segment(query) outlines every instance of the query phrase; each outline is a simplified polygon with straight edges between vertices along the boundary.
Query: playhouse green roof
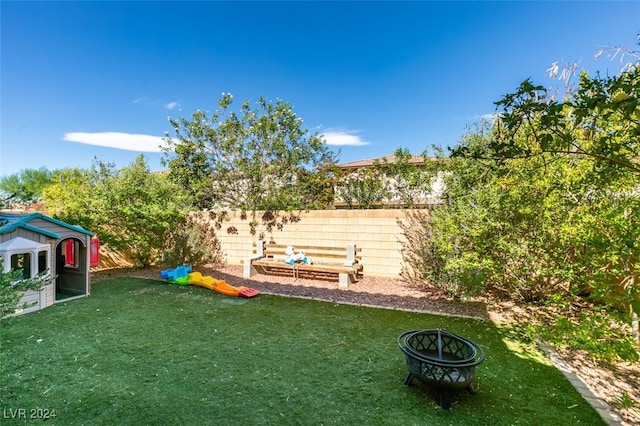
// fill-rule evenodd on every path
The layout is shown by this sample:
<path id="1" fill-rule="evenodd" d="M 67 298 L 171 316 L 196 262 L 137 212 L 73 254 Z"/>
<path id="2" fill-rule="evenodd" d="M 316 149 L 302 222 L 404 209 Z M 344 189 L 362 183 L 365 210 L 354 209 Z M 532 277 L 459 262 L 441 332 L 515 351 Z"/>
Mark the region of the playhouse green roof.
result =
<path id="1" fill-rule="evenodd" d="M 50 231 L 29 224 L 29 222 L 35 219 L 41 219 L 68 229 L 76 231 L 90 236 L 94 234 L 78 225 L 72 225 L 52 218 L 40 213 L 10 213 L 0 212 L 0 235 L 8 233 L 20 228 L 21 228 L 42 234 L 59 240 L 60 235 Z"/>

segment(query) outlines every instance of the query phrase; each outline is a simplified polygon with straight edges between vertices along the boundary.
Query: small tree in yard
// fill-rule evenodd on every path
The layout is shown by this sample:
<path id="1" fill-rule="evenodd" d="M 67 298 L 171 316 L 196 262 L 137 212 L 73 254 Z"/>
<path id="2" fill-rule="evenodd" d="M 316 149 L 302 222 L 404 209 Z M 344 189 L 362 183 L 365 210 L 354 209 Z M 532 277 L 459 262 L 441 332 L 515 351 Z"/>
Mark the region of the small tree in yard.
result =
<path id="1" fill-rule="evenodd" d="M 223 264 L 224 258 L 220 244 L 213 227 L 198 219 L 196 215 L 191 214 L 186 216 L 186 221 L 175 228 L 168 233 L 171 243 L 166 246 L 162 254 L 162 263 L 166 265 L 172 265 L 187 264 L 195 267 L 206 264 Z"/>
<path id="2" fill-rule="evenodd" d="M 29 279 L 23 279 L 23 273 L 21 269 L 17 269 L 7 272 L 3 272 L 3 261 L 0 257 L 0 320 L 20 309 L 25 309 L 31 306 L 36 302 L 19 304 L 20 300 L 24 292 L 29 290 L 40 291 L 46 285 L 50 278 L 49 272 L 47 271 Z"/>
<path id="3" fill-rule="evenodd" d="M 249 100 L 245 101 L 238 112 L 232 111 L 233 95 L 223 93 L 218 103 L 220 109 L 209 116 L 203 111 L 196 111 L 190 118 L 169 119 L 176 134 L 175 139 L 168 136 L 165 161 L 170 170 L 169 177 L 191 195 L 197 208 L 232 207 L 246 211 L 319 208 L 326 199 L 326 184 L 321 180 L 309 179 L 307 174 L 326 169 L 335 162 L 322 137 L 302 129 L 302 120 L 293 111 L 292 106 L 281 100 L 272 102 L 261 96 L 257 101 L 257 108 L 253 108 Z M 319 188 L 309 187 L 319 183 Z M 312 195 L 319 194 L 319 200 Z"/>
<path id="4" fill-rule="evenodd" d="M 205 249 L 211 245 L 195 243 L 198 247 L 195 251 L 188 249 L 195 237 L 188 228 L 187 217 L 189 202 L 182 188 L 170 180 L 166 174 L 150 172 L 144 158 L 141 154 L 131 165 L 117 170 L 113 165 L 96 161 L 91 170 L 68 170 L 57 176 L 54 183 L 46 188 L 45 195 L 47 205 L 54 217 L 69 223 L 78 224 L 96 233 L 103 243 L 116 250 L 129 254 L 137 266 L 147 266 L 165 260 L 179 263 L 209 258 Z M 184 253 L 188 258 L 181 257 Z"/>

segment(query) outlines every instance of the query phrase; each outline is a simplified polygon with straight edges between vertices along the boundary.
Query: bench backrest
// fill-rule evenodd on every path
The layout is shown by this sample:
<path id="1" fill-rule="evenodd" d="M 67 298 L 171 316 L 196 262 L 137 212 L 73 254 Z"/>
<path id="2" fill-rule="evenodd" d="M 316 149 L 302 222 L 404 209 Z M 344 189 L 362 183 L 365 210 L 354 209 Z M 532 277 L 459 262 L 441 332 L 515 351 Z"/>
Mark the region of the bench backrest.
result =
<path id="1" fill-rule="evenodd" d="M 254 253 L 276 260 L 280 260 L 284 261 L 288 256 L 285 251 L 288 246 L 293 246 L 296 254 L 302 251 L 310 258 L 314 264 L 332 264 L 349 266 L 361 262 L 361 248 L 356 248 L 355 244 L 351 244 L 341 247 L 309 246 L 311 245 L 282 244 L 268 243 L 262 240 L 258 240 L 254 248 Z"/>

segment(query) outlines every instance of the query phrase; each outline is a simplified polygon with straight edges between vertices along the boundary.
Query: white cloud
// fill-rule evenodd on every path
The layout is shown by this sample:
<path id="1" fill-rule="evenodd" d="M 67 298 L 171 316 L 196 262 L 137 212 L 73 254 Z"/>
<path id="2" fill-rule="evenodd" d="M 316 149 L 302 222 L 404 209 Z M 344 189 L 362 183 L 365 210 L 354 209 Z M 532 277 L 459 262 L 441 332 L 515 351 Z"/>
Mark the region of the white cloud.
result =
<path id="1" fill-rule="evenodd" d="M 179 106 L 179 103 L 175 101 L 171 101 L 173 102 L 166 103 L 164 106 L 166 109 L 171 110 Z"/>
<path id="2" fill-rule="evenodd" d="M 489 114 L 485 114 L 480 117 L 482 120 L 486 120 L 492 122 L 498 117 L 498 114 L 496 113 L 487 113 Z"/>
<path id="3" fill-rule="evenodd" d="M 325 141 L 327 145 L 338 146 L 360 146 L 369 145 L 370 143 L 361 139 L 360 136 L 352 134 L 342 131 L 330 131 L 323 134 Z"/>
<path id="4" fill-rule="evenodd" d="M 461 117 L 463 116 L 457 117 L 456 118 L 456 119 L 476 122 L 481 121 L 485 121 L 493 122 L 499 115 L 499 113 L 492 113 L 478 114 L 469 116 Z"/>
<path id="5" fill-rule="evenodd" d="M 103 132 L 97 133 L 73 132 L 64 134 L 63 140 L 91 145 L 134 151 L 147 152 L 161 152 L 160 146 L 165 146 L 166 144 L 162 137 L 140 134 L 133 134 L 117 132 Z"/>

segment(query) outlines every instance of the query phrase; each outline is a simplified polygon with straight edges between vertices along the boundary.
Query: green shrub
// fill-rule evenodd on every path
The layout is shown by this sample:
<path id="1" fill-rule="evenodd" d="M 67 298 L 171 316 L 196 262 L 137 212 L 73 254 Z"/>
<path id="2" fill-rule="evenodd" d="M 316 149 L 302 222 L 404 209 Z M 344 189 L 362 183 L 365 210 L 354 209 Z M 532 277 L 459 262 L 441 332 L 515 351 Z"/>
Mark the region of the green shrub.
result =
<path id="1" fill-rule="evenodd" d="M 626 332 L 624 328 L 614 316 L 604 310 L 598 311 L 587 311 L 580 313 L 578 320 L 574 322 L 562 317 L 558 317 L 555 323 L 549 327 L 540 327 L 541 336 L 546 340 L 556 344 L 585 350 L 598 359 L 609 362 L 618 360 L 629 361 L 638 361 L 640 357 L 636 349 L 634 341 L 630 333 Z"/>
<path id="2" fill-rule="evenodd" d="M 197 266 L 211 263 L 216 264 L 222 263 L 224 259 L 219 240 L 215 234 L 215 229 L 195 219 L 194 216 L 188 216 L 186 222 L 178 227 L 173 231 L 162 253 L 162 264 L 168 266 L 173 266 L 183 264 Z"/>
<path id="3" fill-rule="evenodd" d="M 49 272 L 47 271 L 31 279 L 23 279 L 23 273 L 22 269 L 18 269 L 7 272 L 3 272 L 2 266 L 3 262 L 0 257 L 0 319 L 12 314 L 21 309 L 26 309 L 36 303 L 20 303 L 23 293 L 30 290 L 38 291 L 42 289 L 49 279 Z"/>

